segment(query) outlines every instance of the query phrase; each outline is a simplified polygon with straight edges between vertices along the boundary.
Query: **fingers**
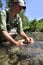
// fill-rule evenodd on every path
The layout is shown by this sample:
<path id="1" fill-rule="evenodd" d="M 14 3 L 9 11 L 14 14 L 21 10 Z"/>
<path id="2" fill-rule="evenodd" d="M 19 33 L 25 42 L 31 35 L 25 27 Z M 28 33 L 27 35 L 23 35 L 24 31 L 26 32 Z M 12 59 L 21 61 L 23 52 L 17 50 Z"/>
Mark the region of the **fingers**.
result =
<path id="1" fill-rule="evenodd" d="M 29 43 L 27 41 L 23 39 L 24 40 L 20 40 L 22 41 L 23 45 L 27 45 Z"/>
<path id="2" fill-rule="evenodd" d="M 24 43 L 23 44 L 24 40 L 20 40 L 18 41 L 17 42 L 17 46 L 23 46 L 28 44 Z"/>
<path id="3" fill-rule="evenodd" d="M 22 46 L 32 43 L 30 44 L 34 44 L 34 42 L 33 38 L 29 37 L 28 38 L 26 42 L 23 38 L 23 40 L 18 40 L 17 42 L 17 46 Z M 28 41 L 28 39 L 29 39 L 29 40 Z"/>
<path id="4" fill-rule="evenodd" d="M 22 46 L 26 45 L 28 45 L 23 43 L 21 44 Z"/>
<path id="5" fill-rule="evenodd" d="M 32 37 L 28 37 L 27 39 L 28 45 L 29 43 L 33 44 L 34 43 L 34 39 Z"/>
<path id="6" fill-rule="evenodd" d="M 33 44 L 34 43 L 34 39 L 32 38 L 30 38 L 30 43 Z"/>

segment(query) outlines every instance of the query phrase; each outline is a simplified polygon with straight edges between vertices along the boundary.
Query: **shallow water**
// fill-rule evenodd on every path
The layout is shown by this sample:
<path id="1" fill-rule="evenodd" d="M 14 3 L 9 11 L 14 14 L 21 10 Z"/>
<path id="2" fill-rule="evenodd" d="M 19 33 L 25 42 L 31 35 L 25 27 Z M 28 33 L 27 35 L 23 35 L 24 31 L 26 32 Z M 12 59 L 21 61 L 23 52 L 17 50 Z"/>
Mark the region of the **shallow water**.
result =
<path id="1" fill-rule="evenodd" d="M 6 42 L 3 46 L 2 44 L 2 47 L 0 47 L 0 64 L 3 65 L 43 65 L 43 41 L 37 41 L 33 44 L 30 44 L 23 46 L 20 47 L 8 44 L 8 42 L 6 45 Z"/>
<path id="2" fill-rule="evenodd" d="M 29 55 L 29 54 L 33 56 L 38 56 L 43 57 L 43 41 L 37 41 L 33 44 L 29 44 L 25 46 L 21 47 L 21 49 L 22 49 L 24 53 Z"/>

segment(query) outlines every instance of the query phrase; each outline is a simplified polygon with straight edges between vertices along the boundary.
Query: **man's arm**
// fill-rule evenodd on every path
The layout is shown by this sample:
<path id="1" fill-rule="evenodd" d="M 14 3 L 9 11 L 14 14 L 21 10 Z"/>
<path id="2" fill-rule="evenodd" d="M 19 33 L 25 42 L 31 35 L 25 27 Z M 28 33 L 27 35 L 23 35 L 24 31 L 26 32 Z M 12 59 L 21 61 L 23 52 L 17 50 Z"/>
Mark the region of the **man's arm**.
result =
<path id="1" fill-rule="evenodd" d="M 22 41 L 21 40 L 15 41 L 10 35 L 7 31 L 6 28 L 7 30 L 6 25 L 6 11 L 4 10 L 3 9 L 0 13 L 1 18 L 0 23 L 0 30 L 3 35 L 6 39 L 7 40 L 11 43 L 15 45 L 24 45 Z"/>
<path id="2" fill-rule="evenodd" d="M 16 41 L 11 37 L 7 31 L 3 30 L 2 31 L 3 36 L 7 39 L 5 40 L 7 40 L 13 44 L 16 45 L 24 45 L 22 41 L 20 40 Z"/>
<path id="3" fill-rule="evenodd" d="M 16 41 L 11 37 L 7 31 L 3 30 L 2 29 L 2 33 L 5 38 L 10 42 L 14 44 L 16 44 Z"/>
<path id="4" fill-rule="evenodd" d="M 28 37 L 23 30 L 21 33 L 20 31 L 20 35 L 29 43 L 34 43 L 34 41 L 32 37 Z"/>
<path id="5" fill-rule="evenodd" d="M 17 28 L 18 32 L 27 42 L 34 43 L 34 41 L 32 37 L 28 37 L 23 30 L 22 24 L 22 20 L 20 16 L 18 19 L 18 27 Z"/>

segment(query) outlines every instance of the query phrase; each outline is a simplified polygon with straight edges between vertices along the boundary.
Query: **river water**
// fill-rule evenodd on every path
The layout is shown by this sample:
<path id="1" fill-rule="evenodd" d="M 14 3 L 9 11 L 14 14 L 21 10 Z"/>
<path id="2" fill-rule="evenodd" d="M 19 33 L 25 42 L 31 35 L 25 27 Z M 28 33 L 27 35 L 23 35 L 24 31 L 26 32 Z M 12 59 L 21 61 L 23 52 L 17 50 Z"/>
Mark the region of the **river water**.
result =
<path id="1" fill-rule="evenodd" d="M 34 56 L 43 57 L 43 41 L 35 41 L 35 43 L 33 44 L 29 44 L 25 46 L 21 47 L 21 48 L 25 54 L 32 56 Z"/>
<path id="2" fill-rule="evenodd" d="M 43 65 L 43 41 L 35 41 L 35 43 L 34 44 L 30 44 L 23 46 L 18 46 L 20 47 L 12 45 L 11 45 L 7 43 L 7 44 L 6 46 L 6 42 L 4 46 L 0 47 L 0 65 Z"/>

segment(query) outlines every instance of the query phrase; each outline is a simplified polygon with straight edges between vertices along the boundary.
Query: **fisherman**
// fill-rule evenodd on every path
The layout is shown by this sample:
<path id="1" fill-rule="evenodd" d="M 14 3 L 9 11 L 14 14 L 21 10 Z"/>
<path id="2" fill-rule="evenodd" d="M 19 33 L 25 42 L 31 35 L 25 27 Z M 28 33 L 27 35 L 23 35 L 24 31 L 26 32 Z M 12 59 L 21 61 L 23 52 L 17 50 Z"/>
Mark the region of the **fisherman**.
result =
<path id="1" fill-rule="evenodd" d="M 22 25 L 22 20 L 20 16 L 19 15 L 20 12 L 24 9 L 26 9 L 26 4 L 25 6 L 24 0 L 12 0 L 12 4 L 10 5 L 10 9 L 6 10 L 2 10 L 0 13 L 0 38 L 2 38 L 3 36 L 6 40 L 15 45 L 19 45 L 17 46 L 22 45 L 24 45 L 23 41 L 21 40 L 16 41 L 16 40 L 12 38 L 12 35 L 11 37 L 7 30 L 7 25 L 6 20 L 8 23 L 10 21 L 10 24 L 15 23 L 17 24 L 17 31 L 28 43 L 31 42 L 29 43 L 34 43 L 34 41 L 32 37 L 28 37 L 23 30 Z M 8 21 L 7 14 L 6 13 L 8 10 L 10 20 Z M 13 21 L 13 22 L 12 23 L 12 21 Z M 0 40 L 1 40 L 2 39 L 0 39 Z"/>

